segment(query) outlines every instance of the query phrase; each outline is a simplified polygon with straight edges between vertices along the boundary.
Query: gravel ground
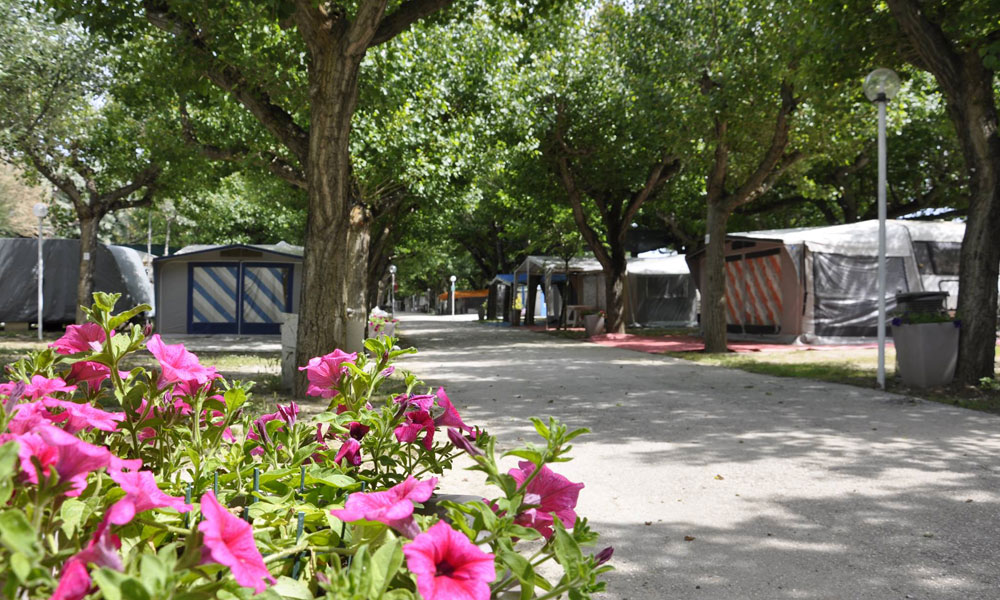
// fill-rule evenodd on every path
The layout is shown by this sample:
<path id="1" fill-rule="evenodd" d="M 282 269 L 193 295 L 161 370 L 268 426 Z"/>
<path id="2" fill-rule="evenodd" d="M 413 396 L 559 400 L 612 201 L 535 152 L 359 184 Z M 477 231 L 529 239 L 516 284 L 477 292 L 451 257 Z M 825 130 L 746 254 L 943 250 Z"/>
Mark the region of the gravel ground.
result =
<path id="1" fill-rule="evenodd" d="M 606 599 L 947 599 L 1000 599 L 1000 464 L 1000 417 L 861 388 L 758 375 L 472 322 L 466 317 L 403 315 L 403 338 L 421 351 L 401 363 L 431 385 L 443 385 L 468 423 L 485 425 L 506 449 L 536 438 L 528 416 L 554 416 L 574 427 L 589 427 L 594 433 L 577 439 L 572 462 L 556 465 L 556 471 L 585 484 L 577 510 L 615 551 Z M 451 492 L 479 492 L 476 474 L 462 472 L 450 479 Z"/>

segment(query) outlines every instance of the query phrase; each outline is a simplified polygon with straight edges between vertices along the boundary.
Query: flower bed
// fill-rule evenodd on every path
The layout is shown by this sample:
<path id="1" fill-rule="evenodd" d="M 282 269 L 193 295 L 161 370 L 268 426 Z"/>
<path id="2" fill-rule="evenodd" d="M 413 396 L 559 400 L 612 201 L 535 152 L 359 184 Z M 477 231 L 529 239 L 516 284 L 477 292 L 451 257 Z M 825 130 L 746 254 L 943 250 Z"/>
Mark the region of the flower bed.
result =
<path id="1" fill-rule="evenodd" d="M 378 392 L 395 370 L 393 361 L 405 353 L 386 335 L 365 341 L 365 353 L 331 352 L 306 364 L 309 395 L 330 400 L 327 411 L 304 423 L 294 403 L 258 417 L 243 411 L 253 383 L 224 380 L 181 345 L 169 345 L 137 325 L 126 325 L 145 305 L 114 316 L 115 296 L 96 293 L 88 324 L 70 327 L 50 348 L 10 366 L 11 381 L 0 385 L 0 594 L 8 598 L 246 598 L 255 594 L 269 598 L 487 599 L 517 588 L 521 598 L 587 597 L 605 587 L 598 577 L 609 569 L 610 548 L 593 555 L 582 552 L 598 538 L 574 510 L 583 483 L 572 483 L 547 466 L 567 459 L 568 443 L 585 430 L 570 431 L 557 421 L 532 420 L 544 443 L 509 451 L 521 461 L 505 473 L 498 466 L 493 436 L 465 424 L 443 389 L 422 393 L 416 376 L 400 371 L 407 390 L 394 396 Z M 491 498 L 461 503 L 431 498 L 438 483 L 460 454 L 468 454 L 494 492 Z M 146 349 L 158 360 L 159 369 L 118 370 L 127 356 Z M 563 569 L 558 579 L 545 579 L 535 569 L 553 558 Z"/>

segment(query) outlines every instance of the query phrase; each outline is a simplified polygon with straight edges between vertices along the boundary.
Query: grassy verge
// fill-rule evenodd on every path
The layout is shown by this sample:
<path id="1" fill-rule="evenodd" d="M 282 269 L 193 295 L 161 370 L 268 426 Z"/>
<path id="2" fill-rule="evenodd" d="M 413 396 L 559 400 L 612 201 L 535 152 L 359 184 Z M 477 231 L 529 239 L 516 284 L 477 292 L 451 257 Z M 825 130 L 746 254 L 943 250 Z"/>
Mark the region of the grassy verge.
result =
<path id="1" fill-rule="evenodd" d="M 868 348 L 846 350 L 762 352 L 756 353 L 705 354 L 697 352 L 671 353 L 667 355 L 700 363 L 739 369 L 750 372 L 782 377 L 792 377 L 852 385 L 867 388 L 875 388 L 877 365 L 877 350 Z M 1000 388 L 951 386 L 942 388 L 917 389 L 906 386 L 896 377 L 894 366 L 895 358 L 893 348 L 886 348 L 886 381 L 887 391 L 1000 415 Z"/>

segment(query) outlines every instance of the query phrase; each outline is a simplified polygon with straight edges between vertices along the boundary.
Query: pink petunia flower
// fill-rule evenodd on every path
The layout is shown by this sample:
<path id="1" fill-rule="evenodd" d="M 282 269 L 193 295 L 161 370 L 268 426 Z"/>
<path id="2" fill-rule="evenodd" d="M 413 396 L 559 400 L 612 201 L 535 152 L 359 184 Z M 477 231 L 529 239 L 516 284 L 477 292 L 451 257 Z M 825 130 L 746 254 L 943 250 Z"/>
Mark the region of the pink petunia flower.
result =
<path id="1" fill-rule="evenodd" d="M 436 393 L 438 405 L 445 411 L 434 419 L 435 426 L 443 426 L 454 427 L 471 432 L 471 428 L 463 422 L 457 411 L 452 404 L 444 391 L 443 387 L 439 387 Z"/>
<path id="2" fill-rule="evenodd" d="M 381 522 L 395 529 L 407 537 L 412 538 L 419 534 L 419 529 L 412 516 L 415 502 L 423 502 L 430 498 L 437 483 L 437 478 L 432 478 L 422 482 L 411 476 L 388 490 L 368 493 L 358 492 L 350 494 L 344 508 L 332 510 L 330 514 L 346 522 L 364 520 Z"/>
<path id="3" fill-rule="evenodd" d="M 74 392 L 77 386 L 69 385 L 62 379 L 58 377 L 50 379 L 40 375 L 33 375 L 30 383 L 26 385 L 23 397 L 37 400 L 55 393 L 64 392 Z M 0 394 L 5 393 L 0 387 Z"/>
<path id="4" fill-rule="evenodd" d="M 82 600 L 90 591 L 93 583 L 87 570 L 87 564 L 94 564 L 101 567 L 106 567 L 121 571 L 123 567 L 118 550 L 121 545 L 119 538 L 109 532 L 109 521 L 105 518 L 86 547 L 68 560 L 64 565 L 59 583 L 50 600 Z"/>
<path id="5" fill-rule="evenodd" d="M 357 353 L 346 353 L 336 348 L 332 353 L 319 357 L 312 357 L 306 366 L 298 368 L 306 371 L 309 384 L 307 388 L 306 394 L 323 398 L 332 398 L 339 393 L 336 389 L 342 376 L 348 370 L 344 363 L 354 363 L 357 358 Z"/>
<path id="6" fill-rule="evenodd" d="M 208 491 L 201 498 L 201 512 L 204 519 L 197 527 L 203 534 L 205 550 L 201 563 L 214 562 L 230 568 L 235 579 L 241 586 L 253 588 L 256 593 L 262 592 L 266 587 L 266 582 L 276 583 L 275 579 L 268 570 L 259 551 L 256 546 L 251 525 L 228 512 L 218 501 L 212 491 Z"/>
<path id="7" fill-rule="evenodd" d="M 435 428 L 435 424 L 433 420 L 427 412 L 422 410 L 406 412 L 406 421 L 395 428 L 394 433 L 398 441 L 402 443 L 413 443 L 421 431 L 426 431 L 423 441 L 423 445 L 427 450 L 431 450 Z"/>
<path id="8" fill-rule="evenodd" d="M 117 424 L 125 419 L 125 412 L 107 412 L 94 407 L 87 403 L 82 404 L 70 401 L 64 401 L 51 398 L 44 398 L 40 401 L 48 408 L 60 408 L 63 412 L 51 416 L 50 420 L 55 423 L 65 423 L 64 428 L 68 433 L 74 433 L 86 429 L 95 429 L 103 431 L 112 432 L 117 430 Z"/>
<path id="9" fill-rule="evenodd" d="M 67 381 L 78 385 L 84 383 L 86 383 L 90 391 L 97 390 L 103 382 L 110 377 L 110 368 L 102 364 L 90 361 L 81 361 L 73 364 L 67 377 Z M 119 371 L 119 376 L 123 379 L 127 378 L 129 374 L 127 371 Z"/>
<path id="10" fill-rule="evenodd" d="M 57 587 L 53 594 L 48 600 L 82 600 L 89 592 L 92 586 L 92 581 L 85 564 L 82 561 L 72 558 L 64 564 L 62 573 Z"/>
<path id="11" fill-rule="evenodd" d="M 432 408 L 435 396 L 430 394 L 422 394 L 412 395 L 400 394 L 394 398 L 394 402 L 398 404 L 404 404 L 429 412 Z"/>
<path id="12" fill-rule="evenodd" d="M 188 386 L 193 385 L 199 386 L 217 377 L 216 368 L 202 366 L 194 354 L 186 350 L 183 344 L 168 345 L 163 343 L 159 335 L 155 334 L 147 340 L 147 349 L 157 360 L 161 367 L 162 375 L 159 381 L 159 388 L 161 389 L 172 383 L 186 382 Z"/>
<path id="13" fill-rule="evenodd" d="M 65 334 L 48 346 L 55 349 L 57 353 L 67 355 L 91 351 L 100 352 L 106 339 L 106 335 L 102 327 L 95 323 L 87 323 L 80 325 L 68 325 Z"/>
<path id="14" fill-rule="evenodd" d="M 187 512 L 192 509 L 182 498 L 170 496 L 162 492 L 158 487 L 153 473 L 149 471 L 127 472 L 109 470 L 110 477 L 126 492 L 126 496 L 110 507 L 106 517 L 111 524 L 122 525 L 129 523 L 137 513 L 157 508 L 172 508 L 182 513 Z"/>
<path id="15" fill-rule="evenodd" d="M 43 476 L 49 477 L 53 469 L 58 473 L 60 482 L 70 482 L 71 486 L 66 495 L 72 497 L 79 496 L 87 485 L 86 480 L 89 473 L 108 466 L 112 455 L 107 449 L 81 440 L 61 429 L 50 425 L 41 425 L 32 432 L 20 435 L 0 435 L 0 443 L 13 439 L 19 443 L 19 457 L 22 471 L 29 482 L 39 484 L 37 471 L 32 461 L 32 457 L 37 458 L 42 467 Z"/>
<path id="16" fill-rule="evenodd" d="M 339 466 L 346 457 L 349 464 L 356 466 L 361 465 L 362 459 L 360 452 L 361 448 L 359 440 L 348 437 L 345 441 L 336 455 L 334 461 Z"/>
<path id="17" fill-rule="evenodd" d="M 458 448 L 465 451 L 472 456 L 478 456 L 484 453 L 473 445 L 470 440 L 463 436 L 460 430 L 452 428 L 447 428 L 447 435 L 450 441 Z"/>
<path id="18" fill-rule="evenodd" d="M 565 527 L 571 528 L 576 520 L 575 507 L 577 503 L 579 491 L 584 488 L 584 483 L 573 483 L 564 477 L 550 470 L 547 466 L 543 465 L 539 474 L 528 483 L 523 504 L 529 508 L 516 517 L 515 522 L 521 525 L 535 529 L 547 539 L 552 536 L 553 517 L 558 517 Z M 508 473 L 521 487 L 534 471 L 535 465 L 528 461 L 520 461 L 517 469 L 511 469 Z"/>
<path id="19" fill-rule="evenodd" d="M 461 533 L 455 530 L 444 521 L 440 521 L 403 547 L 408 569 L 417 576 L 417 588 L 423 600 L 490 600 L 490 585 L 495 579 L 494 555 L 484 552 Z"/>
<path id="20" fill-rule="evenodd" d="M 50 425 L 52 421 L 53 416 L 45 407 L 42 401 L 31 402 L 18 404 L 13 407 L 14 413 L 12 418 L 8 425 L 8 431 L 13 434 L 23 434 L 28 433 L 43 425 Z"/>

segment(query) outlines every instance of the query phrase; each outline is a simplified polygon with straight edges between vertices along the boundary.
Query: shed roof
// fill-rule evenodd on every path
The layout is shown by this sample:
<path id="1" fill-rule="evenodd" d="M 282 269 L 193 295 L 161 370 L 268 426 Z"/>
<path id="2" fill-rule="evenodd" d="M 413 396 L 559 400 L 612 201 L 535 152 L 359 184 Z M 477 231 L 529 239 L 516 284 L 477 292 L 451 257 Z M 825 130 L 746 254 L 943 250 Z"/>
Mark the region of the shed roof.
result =
<path id="1" fill-rule="evenodd" d="M 185 260 L 194 255 L 233 249 L 244 249 L 258 251 L 276 255 L 301 259 L 304 254 L 304 247 L 280 242 L 272 245 L 246 244 L 211 245 L 190 245 L 183 248 L 171 255 L 157 258 L 154 262 L 161 262 L 175 260 Z"/>

